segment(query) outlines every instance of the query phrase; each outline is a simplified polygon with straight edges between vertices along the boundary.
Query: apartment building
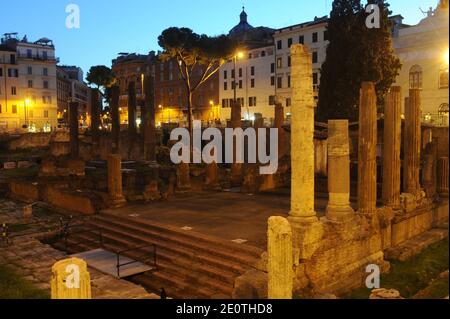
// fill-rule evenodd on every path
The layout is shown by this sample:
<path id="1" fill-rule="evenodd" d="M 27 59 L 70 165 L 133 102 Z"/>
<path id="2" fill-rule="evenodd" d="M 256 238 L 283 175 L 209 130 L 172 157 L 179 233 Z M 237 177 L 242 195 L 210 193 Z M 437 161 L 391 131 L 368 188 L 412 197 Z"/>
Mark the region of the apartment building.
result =
<path id="1" fill-rule="evenodd" d="M 58 60 L 55 56 L 55 47 L 50 39 L 42 38 L 35 42 L 29 42 L 26 36 L 19 40 L 16 33 L 5 34 L 1 40 L 0 51 L 0 132 L 48 132 L 57 126 L 57 96 L 56 65 Z"/>

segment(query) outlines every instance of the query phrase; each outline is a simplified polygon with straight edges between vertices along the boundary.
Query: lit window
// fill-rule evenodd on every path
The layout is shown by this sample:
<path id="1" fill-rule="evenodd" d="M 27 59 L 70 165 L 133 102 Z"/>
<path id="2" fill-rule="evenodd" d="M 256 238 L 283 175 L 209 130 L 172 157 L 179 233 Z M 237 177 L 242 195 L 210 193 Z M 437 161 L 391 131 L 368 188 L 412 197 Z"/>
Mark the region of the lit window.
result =
<path id="1" fill-rule="evenodd" d="M 411 67 L 409 75 L 410 79 L 410 89 L 422 89 L 422 68 L 418 65 L 413 65 L 415 66 Z"/>

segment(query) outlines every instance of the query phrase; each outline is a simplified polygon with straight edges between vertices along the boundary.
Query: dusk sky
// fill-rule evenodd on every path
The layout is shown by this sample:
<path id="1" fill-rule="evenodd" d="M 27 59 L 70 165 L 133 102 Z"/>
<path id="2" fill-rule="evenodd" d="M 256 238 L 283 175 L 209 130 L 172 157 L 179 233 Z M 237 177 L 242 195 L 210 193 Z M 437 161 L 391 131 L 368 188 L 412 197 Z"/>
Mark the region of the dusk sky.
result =
<path id="1" fill-rule="evenodd" d="M 211 35 L 226 33 L 239 22 L 239 15 L 244 4 L 250 25 L 279 28 L 311 20 L 316 16 L 328 15 L 331 9 L 332 0 L 283 0 L 279 1 L 267 0 L 173 0 L 169 1 L 141 0 L 130 0 L 126 1 L 114 0 L 56 0 L 36 1 L 32 0 L 10 1 L 2 0 L 1 11 L 9 13 L 0 17 L 0 33 L 11 32 L 18 32 L 20 39 L 26 34 L 31 42 L 46 36 L 54 41 L 56 48 L 56 54 L 61 60 L 61 64 L 82 66 L 85 75 L 90 66 L 100 64 L 111 65 L 111 61 L 120 52 L 135 52 L 145 54 L 152 50 L 158 51 L 157 36 L 166 28 L 171 26 L 188 27 L 196 32 Z M 425 11 L 430 7 L 435 7 L 439 0 L 390 0 L 392 14 L 403 14 L 406 24 L 417 24 L 424 16 L 420 9 Z M 81 12 L 81 29 L 67 29 L 65 25 L 66 16 L 65 7 L 71 3 L 78 4 Z"/>

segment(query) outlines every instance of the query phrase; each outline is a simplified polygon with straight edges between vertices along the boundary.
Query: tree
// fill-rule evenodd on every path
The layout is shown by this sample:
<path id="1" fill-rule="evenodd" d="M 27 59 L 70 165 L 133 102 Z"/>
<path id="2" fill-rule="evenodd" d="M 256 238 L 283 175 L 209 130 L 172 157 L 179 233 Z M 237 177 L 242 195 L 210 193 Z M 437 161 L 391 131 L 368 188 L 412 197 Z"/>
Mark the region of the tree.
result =
<path id="1" fill-rule="evenodd" d="M 95 85 L 101 93 L 103 97 L 109 100 L 109 90 L 116 80 L 114 75 L 111 69 L 103 65 L 97 66 L 92 66 L 87 74 L 86 79 L 89 85 Z"/>
<path id="2" fill-rule="evenodd" d="M 236 46 L 234 41 L 224 35 L 212 37 L 205 35 L 199 35 L 190 30 L 192 29 L 171 27 L 163 31 L 158 40 L 159 45 L 163 48 L 164 52 L 160 58 L 164 61 L 174 59 L 177 61 L 177 65 L 182 78 L 186 85 L 188 97 L 188 120 L 189 130 L 192 134 L 193 109 L 192 108 L 193 94 L 199 87 L 215 74 L 226 61 L 234 55 Z M 198 71 L 201 66 L 201 73 L 199 79 L 195 80 L 194 73 Z"/>
<path id="3" fill-rule="evenodd" d="M 395 81 L 401 67 L 400 61 L 394 54 L 391 35 L 392 25 L 389 19 L 389 4 L 382 0 L 369 0 L 368 5 L 373 4 L 378 5 L 380 14 L 380 28 L 367 28 L 366 21 L 369 15 L 359 0 L 334 0 L 328 28 L 329 43 L 325 62 L 322 67 L 321 80 L 319 91 L 319 101 L 317 116 L 320 121 L 326 121 L 330 119 L 344 119 L 357 120 L 359 115 L 358 109 L 359 103 L 359 90 L 362 82 L 371 81 L 375 83 L 379 106 L 383 104 L 384 96 Z"/>

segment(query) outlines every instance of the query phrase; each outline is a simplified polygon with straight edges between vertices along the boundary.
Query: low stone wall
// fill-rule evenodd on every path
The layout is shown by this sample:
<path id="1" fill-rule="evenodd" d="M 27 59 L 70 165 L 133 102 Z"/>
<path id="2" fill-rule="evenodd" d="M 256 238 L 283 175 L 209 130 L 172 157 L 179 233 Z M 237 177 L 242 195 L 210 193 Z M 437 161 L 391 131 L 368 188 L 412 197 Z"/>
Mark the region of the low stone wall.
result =
<path id="1" fill-rule="evenodd" d="M 93 195 L 85 192 L 75 192 L 67 190 L 56 188 L 50 186 L 46 188 L 44 198 L 47 203 L 58 208 L 76 212 L 87 215 L 91 215 L 95 214 L 97 210 L 94 203 L 95 199 Z"/>
<path id="2" fill-rule="evenodd" d="M 392 241 L 391 245 L 396 246 L 426 231 L 431 229 L 433 227 L 434 215 L 433 208 L 431 205 L 427 205 L 427 206 L 419 208 L 403 216 L 399 216 L 394 219 L 392 226 Z"/>
<path id="3" fill-rule="evenodd" d="M 15 198 L 22 200 L 26 202 L 35 202 L 41 200 L 39 193 L 39 188 L 37 183 L 31 183 L 28 181 L 11 181 L 9 185 L 10 196 L 11 195 Z"/>

